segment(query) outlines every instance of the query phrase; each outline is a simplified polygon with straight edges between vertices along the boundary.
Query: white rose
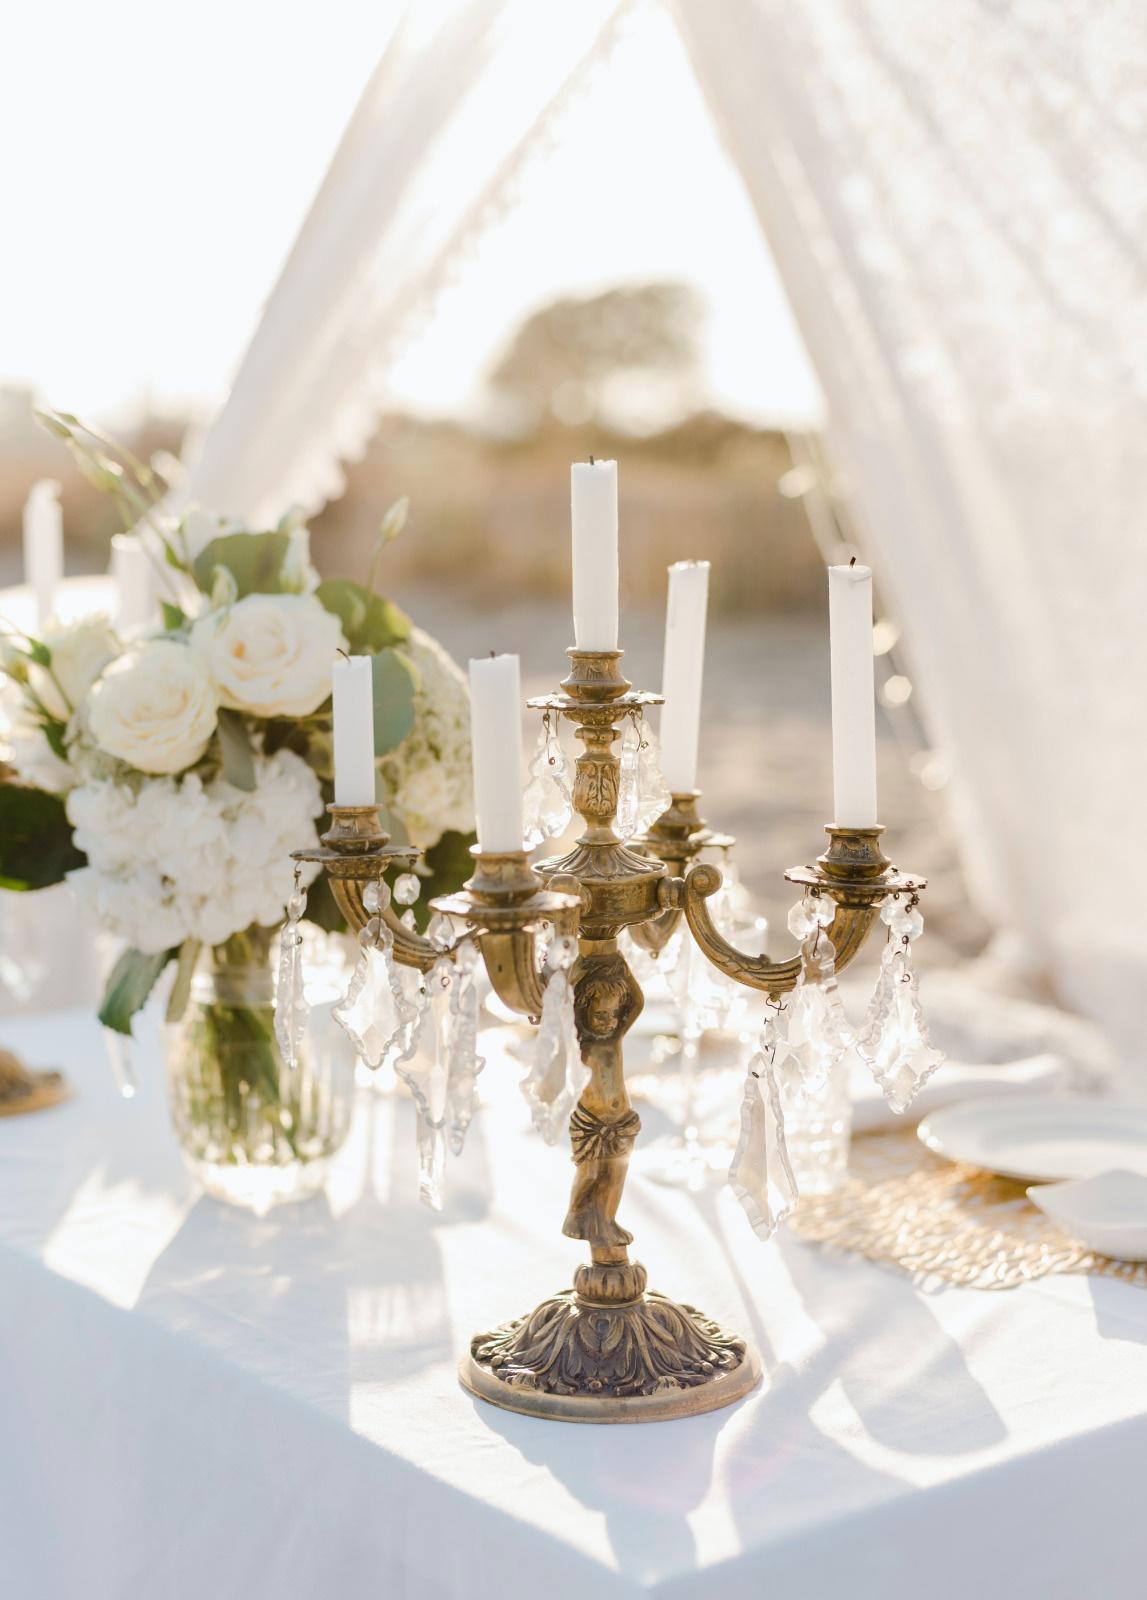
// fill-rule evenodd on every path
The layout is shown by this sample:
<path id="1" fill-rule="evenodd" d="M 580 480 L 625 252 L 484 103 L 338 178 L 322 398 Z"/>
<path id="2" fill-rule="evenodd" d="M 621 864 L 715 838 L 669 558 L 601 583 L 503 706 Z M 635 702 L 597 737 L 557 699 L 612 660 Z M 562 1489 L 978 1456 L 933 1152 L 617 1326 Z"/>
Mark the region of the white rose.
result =
<path id="1" fill-rule="evenodd" d="M 89 690 L 106 666 L 120 654 L 122 646 L 105 617 L 97 615 L 83 618 L 72 624 L 50 626 L 42 638 L 51 655 L 50 667 L 46 668 L 33 663 L 28 664 L 28 681 L 32 692 L 49 716 L 64 723 L 80 707 Z"/>
<path id="2" fill-rule="evenodd" d="M 165 774 L 178 772 L 195 763 L 204 753 L 216 726 L 218 701 L 207 667 L 197 653 L 178 641 L 156 640 L 142 644 L 117 660 L 91 689 L 89 719 L 91 733 L 102 749 L 146 773 Z"/>
<path id="3" fill-rule="evenodd" d="M 206 662 L 225 706 L 262 716 L 303 716 L 312 712 L 329 696 L 331 661 L 344 643 L 339 620 L 312 596 L 251 594 L 225 610 L 202 617 L 193 627 L 192 644 Z"/>

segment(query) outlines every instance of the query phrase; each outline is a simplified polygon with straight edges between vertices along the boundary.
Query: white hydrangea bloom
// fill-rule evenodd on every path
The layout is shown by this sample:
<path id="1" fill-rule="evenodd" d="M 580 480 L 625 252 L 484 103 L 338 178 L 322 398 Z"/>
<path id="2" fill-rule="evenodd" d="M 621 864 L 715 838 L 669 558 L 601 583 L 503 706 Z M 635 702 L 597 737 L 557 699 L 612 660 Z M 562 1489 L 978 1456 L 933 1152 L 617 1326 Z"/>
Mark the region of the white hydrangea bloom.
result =
<path id="1" fill-rule="evenodd" d="M 416 627 L 402 648 L 415 664 L 420 677 L 414 728 L 403 743 L 380 763 L 387 809 L 404 827 L 411 842 L 423 850 L 432 847 L 446 831 L 470 832 L 474 826 L 470 747 L 470 709 L 467 682 L 459 667 L 436 640 Z"/>
<path id="2" fill-rule="evenodd" d="M 256 787 L 251 793 L 234 788 L 221 775 L 205 783 L 198 774 L 152 780 L 138 789 L 108 778 L 89 781 L 72 790 L 66 803 L 78 847 L 88 856 L 88 866 L 70 875 L 70 883 L 104 926 L 144 952 L 166 951 L 191 936 L 214 946 L 255 924 L 272 927 L 282 920 L 294 877 L 290 852 L 316 844 L 315 818 L 323 811 L 318 779 L 296 754 L 282 750 L 271 757 L 256 756 Z"/>

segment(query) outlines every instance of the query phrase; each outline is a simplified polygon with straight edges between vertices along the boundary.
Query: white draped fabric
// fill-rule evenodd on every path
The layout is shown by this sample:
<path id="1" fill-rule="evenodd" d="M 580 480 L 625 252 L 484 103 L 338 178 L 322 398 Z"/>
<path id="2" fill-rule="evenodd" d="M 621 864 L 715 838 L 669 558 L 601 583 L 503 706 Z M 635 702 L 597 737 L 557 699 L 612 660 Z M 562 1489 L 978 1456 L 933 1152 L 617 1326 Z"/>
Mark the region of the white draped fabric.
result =
<path id="1" fill-rule="evenodd" d="M 754 199 L 829 403 L 828 446 L 900 623 L 935 741 L 951 756 L 964 849 L 977 892 L 999 921 L 1019 929 L 1064 996 L 1132 1041 L 1147 964 L 1145 921 L 1129 911 L 1147 892 L 1147 859 L 1126 837 L 1147 788 L 1147 738 L 1141 700 L 1147 681 L 1147 570 L 1142 541 L 1147 377 L 1147 25 L 1142 9 L 1108 0 L 1073 5 L 955 0 L 909 6 L 882 0 L 823 5 L 789 0 L 678 0 L 677 13 L 705 93 Z"/>
<path id="2" fill-rule="evenodd" d="M 1147 345 L 1147 166 L 1147 22 L 1140 7 L 1115 0 L 721 0 L 676 0 L 674 11 L 705 94 L 750 192 L 829 402 L 828 448 L 904 635 L 929 728 L 950 759 L 964 848 L 977 895 L 1001 923 L 1018 929 L 1063 996 L 1131 1039 L 1147 960 L 1147 920 L 1126 913 L 1147 895 L 1147 858 L 1124 836 L 1147 788 L 1142 692 L 1147 682 L 1147 583 L 1141 533 Z M 599 50 L 617 8 L 606 0 L 535 7 L 518 0 L 412 6 L 367 90 L 189 482 L 188 495 L 254 518 L 339 492 L 338 463 L 366 439 L 374 411 L 372 386 L 411 319 L 490 215 L 578 69 Z"/>
<path id="3" fill-rule="evenodd" d="M 373 431 L 388 361 L 434 303 L 435 295 L 505 201 L 522 161 L 544 146 L 548 124 L 579 72 L 604 46 L 617 0 L 578 0 L 577 5 L 539 6 L 527 0 L 420 0 L 406 11 L 361 99 L 242 361 L 225 404 L 194 454 L 183 497 L 256 522 L 276 519 L 294 502 L 314 509 L 343 491 L 340 463 L 359 454 Z"/>

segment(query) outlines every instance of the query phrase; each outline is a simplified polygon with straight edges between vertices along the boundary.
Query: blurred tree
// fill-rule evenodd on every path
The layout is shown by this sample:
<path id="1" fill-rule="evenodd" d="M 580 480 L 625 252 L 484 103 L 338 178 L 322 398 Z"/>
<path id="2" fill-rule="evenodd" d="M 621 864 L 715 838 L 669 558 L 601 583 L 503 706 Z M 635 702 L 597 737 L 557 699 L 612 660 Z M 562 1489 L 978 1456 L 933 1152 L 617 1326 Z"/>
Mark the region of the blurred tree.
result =
<path id="1" fill-rule="evenodd" d="M 702 306 L 691 287 L 671 282 L 615 288 L 588 299 L 564 298 L 544 307 L 524 321 L 490 376 L 490 388 L 508 406 L 518 427 L 532 431 L 549 420 L 563 425 L 610 424 L 644 433 L 678 420 L 696 405 L 699 392 Z"/>

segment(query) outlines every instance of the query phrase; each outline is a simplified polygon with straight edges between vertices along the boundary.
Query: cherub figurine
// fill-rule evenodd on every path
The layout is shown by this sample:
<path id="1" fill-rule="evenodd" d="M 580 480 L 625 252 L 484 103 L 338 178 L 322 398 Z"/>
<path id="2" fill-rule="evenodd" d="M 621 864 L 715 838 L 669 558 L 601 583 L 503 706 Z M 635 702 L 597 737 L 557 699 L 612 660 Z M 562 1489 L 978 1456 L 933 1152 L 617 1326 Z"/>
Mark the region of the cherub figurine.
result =
<path id="1" fill-rule="evenodd" d="M 568 1213 L 562 1229 L 567 1236 L 586 1240 L 598 1250 L 625 1249 L 633 1236 L 615 1221 L 631 1150 L 641 1124 L 630 1104 L 622 1071 L 621 1040 L 639 1014 L 643 1003 L 640 989 L 620 954 L 584 957 L 574 968 L 576 1025 L 584 1059 L 592 1076 L 571 1118 L 571 1142 L 576 1171 Z"/>

